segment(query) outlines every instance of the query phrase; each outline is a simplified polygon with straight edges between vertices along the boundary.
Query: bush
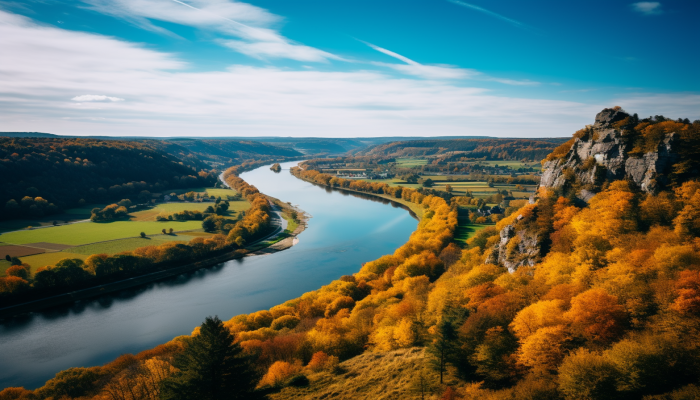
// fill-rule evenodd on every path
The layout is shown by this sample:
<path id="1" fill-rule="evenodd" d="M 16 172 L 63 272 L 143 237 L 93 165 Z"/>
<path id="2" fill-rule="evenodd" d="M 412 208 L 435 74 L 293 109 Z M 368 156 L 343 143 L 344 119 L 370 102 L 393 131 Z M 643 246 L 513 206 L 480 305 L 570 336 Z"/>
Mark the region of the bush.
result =
<path id="1" fill-rule="evenodd" d="M 289 380 L 287 384 L 288 386 L 297 387 L 304 387 L 309 385 L 310 383 L 309 379 L 304 375 L 303 374 L 299 374 L 299 375 L 294 376 L 290 379 Z"/>

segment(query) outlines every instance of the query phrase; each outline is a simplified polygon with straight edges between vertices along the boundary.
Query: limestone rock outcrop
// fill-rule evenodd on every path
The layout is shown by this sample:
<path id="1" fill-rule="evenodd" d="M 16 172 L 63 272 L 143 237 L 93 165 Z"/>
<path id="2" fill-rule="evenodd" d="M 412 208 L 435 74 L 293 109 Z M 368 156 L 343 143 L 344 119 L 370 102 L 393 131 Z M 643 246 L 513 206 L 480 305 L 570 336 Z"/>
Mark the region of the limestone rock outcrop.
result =
<path id="1" fill-rule="evenodd" d="M 675 133 L 668 133 L 656 150 L 641 154 L 630 155 L 631 145 L 619 129 L 614 128 L 614 123 L 629 117 L 623 110 L 605 109 L 596 116 L 595 122 L 584 137 L 576 138 L 564 157 L 551 160 L 544 163 L 540 187 L 555 189 L 571 189 L 576 185 L 577 197 L 587 202 L 604 182 L 625 179 L 634 182 L 642 191 L 652 193 L 668 183 L 667 175 L 671 167 L 679 158 L 676 151 L 677 137 Z"/>
<path id="2" fill-rule="evenodd" d="M 521 266 L 534 266 L 540 259 L 542 250 L 540 241 L 537 236 L 531 231 L 526 229 L 516 230 L 516 224 L 509 224 L 500 231 L 500 240 L 493 248 L 486 261 L 487 263 L 505 266 L 511 273 Z M 519 216 L 517 221 L 523 218 Z"/>
<path id="3" fill-rule="evenodd" d="M 620 129 L 630 115 L 618 107 L 611 109 L 605 109 L 596 115 L 595 123 L 576 133 L 573 139 L 555 151 L 543 165 L 543 173 L 540 184 L 540 188 L 552 189 L 564 196 L 574 195 L 586 203 L 608 182 L 625 179 L 633 183 L 643 192 L 654 193 L 670 183 L 668 176 L 673 166 L 679 159 L 679 136 L 675 133 L 668 133 L 655 145 L 655 149 L 645 147 L 646 152 L 641 152 L 639 147 L 635 148 L 634 139 L 626 135 L 624 130 Z M 535 225 L 528 223 L 521 215 L 500 231 L 500 239 L 492 248 L 485 262 L 505 266 L 511 272 L 522 266 L 533 266 L 545 256 L 547 235 L 537 232 Z M 541 200 L 534 196 L 529 202 L 536 205 L 533 213 L 537 214 L 537 206 Z"/>

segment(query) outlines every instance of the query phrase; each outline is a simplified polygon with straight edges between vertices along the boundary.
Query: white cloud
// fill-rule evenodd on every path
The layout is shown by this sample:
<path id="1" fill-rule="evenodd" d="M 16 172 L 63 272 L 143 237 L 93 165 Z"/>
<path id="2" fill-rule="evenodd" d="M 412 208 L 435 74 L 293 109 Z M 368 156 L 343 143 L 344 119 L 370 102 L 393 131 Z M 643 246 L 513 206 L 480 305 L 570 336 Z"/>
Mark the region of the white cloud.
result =
<path id="1" fill-rule="evenodd" d="M 150 21 L 163 21 L 210 31 L 229 38 L 235 37 L 239 40 L 220 40 L 219 42 L 244 54 L 257 58 L 286 58 L 301 61 L 325 62 L 330 59 L 340 59 L 330 53 L 304 45 L 298 44 L 282 35 L 269 26 L 279 22 L 281 18 L 261 8 L 245 3 L 228 0 L 82 0 L 92 10 L 119 18 L 151 31 L 171 35 L 176 35 Z"/>
<path id="2" fill-rule="evenodd" d="M 469 77 L 479 73 L 475 71 L 448 66 L 444 66 L 424 65 L 410 59 L 397 53 L 363 41 L 363 43 L 375 50 L 402 61 L 407 64 L 398 64 L 375 62 L 374 65 L 391 68 L 405 74 L 417 76 L 429 79 L 460 79 Z"/>
<path id="3" fill-rule="evenodd" d="M 489 10 L 483 8 L 472 4 L 457 0 L 446 0 L 452 3 L 458 5 L 475 10 L 507 22 L 515 26 L 527 28 L 528 26 L 520 22 Z"/>
<path id="4" fill-rule="evenodd" d="M 421 64 L 402 55 L 387 49 L 363 41 L 363 43 L 375 50 L 397 59 L 407 64 L 397 64 L 377 62 L 371 63 L 379 66 L 391 68 L 395 70 L 408 75 L 412 75 L 428 79 L 475 79 L 487 81 L 492 81 L 504 84 L 523 86 L 538 85 L 539 82 L 526 80 L 520 81 L 517 80 L 489 77 L 476 70 L 455 67 L 447 65 L 427 65 Z"/>
<path id="5" fill-rule="evenodd" d="M 634 10 L 643 14 L 648 15 L 656 15 L 663 13 L 660 2 L 638 2 L 631 5 Z"/>
<path id="6" fill-rule="evenodd" d="M 342 58 L 318 49 L 311 47 L 302 45 L 298 45 L 287 42 L 247 42 L 236 40 L 221 40 L 222 44 L 239 52 L 255 58 L 263 59 L 270 58 L 282 58 L 293 59 L 298 61 L 321 62 L 327 62 L 328 59 L 342 60 Z"/>
<path id="7" fill-rule="evenodd" d="M 233 66 L 223 71 L 192 72 L 172 55 L 143 48 L 137 45 L 104 36 L 37 25 L 26 18 L 0 11 L 0 116 L 0 122 L 7 131 L 42 131 L 60 134 L 91 135 L 204 136 L 334 136 L 339 137 L 390 136 L 481 135 L 517 137 L 567 136 L 592 120 L 604 105 L 618 104 L 633 112 L 661 102 L 678 106 L 676 113 L 682 113 L 698 105 L 697 97 L 649 99 L 649 95 L 631 96 L 626 100 L 596 105 L 567 101 L 497 96 L 485 89 L 470 87 L 447 80 L 401 79 L 374 71 L 324 72 L 306 68 L 288 69 Z M 76 93 L 102 93 L 129 101 L 97 101 L 76 103 Z M 693 118 L 692 112 L 677 116 Z M 662 111 L 670 117 L 677 117 L 674 113 Z"/>
<path id="8" fill-rule="evenodd" d="M 488 81 L 492 81 L 500 83 L 509 85 L 522 86 L 535 86 L 540 85 L 540 82 L 528 80 L 518 80 L 498 78 L 492 77 L 491 77 L 484 79 Z"/>
<path id="9" fill-rule="evenodd" d="M 124 101 L 123 98 L 114 97 L 102 95 L 82 95 L 71 98 L 71 100 L 81 102 L 99 102 L 108 101 L 115 102 Z"/>

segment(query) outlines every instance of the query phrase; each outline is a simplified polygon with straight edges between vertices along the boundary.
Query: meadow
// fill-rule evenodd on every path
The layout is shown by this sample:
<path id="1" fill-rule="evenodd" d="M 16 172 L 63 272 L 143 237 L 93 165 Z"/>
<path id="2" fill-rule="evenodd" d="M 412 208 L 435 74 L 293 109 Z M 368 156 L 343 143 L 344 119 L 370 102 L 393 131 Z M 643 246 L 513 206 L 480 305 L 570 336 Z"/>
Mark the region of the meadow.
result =
<path id="1" fill-rule="evenodd" d="M 428 161 L 427 159 L 411 158 L 397 158 L 396 161 L 397 167 L 400 167 L 407 168 L 419 166 L 426 165 Z"/>
<path id="2" fill-rule="evenodd" d="M 158 245 L 168 242 L 178 241 L 187 242 L 197 236 L 212 236 L 201 229 L 202 221 L 155 221 L 158 215 L 169 215 L 186 210 L 203 211 L 214 202 L 173 202 L 157 204 L 152 208 L 131 213 L 128 220 L 96 223 L 88 221 L 92 208 L 103 207 L 107 204 L 96 204 L 70 209 L 61 215 L 35 220 L 4 221 L 0 226 L 0 264 L 0 275 L 11 265 L 3 258 L 7 254 L 20 257 L 21 261 L 30 265 L 33 271 L 42 266 L 54 264 L 63 258 L 78 258 L 83 259 L 92 254 L 105 253 L 110 255 L 150 245 Z M 200 188 L 183 190 L 205 192 L 212 196 L 220 196 L 225 199 L 235 194 L 235 190 L 225 189 Z M 247 200 L 231 201 L 227 216 L 234 217 L 251 206 Z M 174 234 L 162 234 L 163 229 L 169 230 L 173 228 Z M 85 221 L 68 224 L 62 224 L 66 221 Z M 139 237 L 141 232 L 147 234 L 146 238 Z M 59 226 L 53 226 L 53 221 L 59 221 Z M 31 226 L 35 229 L 23 229 Z"/>
<path id="3" fill-rule="evenodd" d="M 149 235 L 160 234 L 162 229 L 173 228 L 176 232 L 201 228 L 202 221 L 167 221 L 163 222 L 149 221 L 113 221 L 96 223 L 92 222 L 77 223 L 52 227 L 10 232 L 0 234 L 0 240 L 5 243 L 16 244 L 27 244 L 43 242 L 71 245 L 80 245 L 110 240 L 139 236 L 141 231 Z"/>
<path id="4" fill-rule="evenodd" d="M 492 224 L 476 224 L 468 222 L 468 218 L 463 218 L 459 218 L 459 223 L 457 228 L 455 232 L 454 239 L 458 244 L 462 245 L 466 245 L 466 241 L 475 235 L 479 231 L 487 227 L 496 225 Z"/>
<path id="5" fill-rule="evenodd" d="M 131 213 L 130 221 L 155 221 L 157 216 L 162 214 L 169 215 L 187 210 L 192 211 L 203 211 L 210 206 L 214 206 L 214 202 L 205 202 L 201 203 L 197 202 L 171 202 L 157 204 L 152 208 Z M 247 210 L 250 206 L 249 202 L 245 200 L 239 201 L 230 201 L 229 203 L 228 216 L 234 216 L 236 213 Z"/>
<path id="6" fill-rule="evenodd" d="M 538 168 L 542 165 L 538 162 L 531 162 L 516 160 L 487 160 L 481 161 L 467 161 L 466 164 L 473 165 L 480 165 L 493 167 L 497 166 L 502 167 L 508 167 L 514 170 L 521 168 Z M 396 161 L 397 167 L 407 168 L 426 165 L 429 161 L 428 159 L 420 158 L 397 158 Z"/>
<path id="7" fill-rule="evenodd" d="M 474 197 L 479 198 L 487 197 L 501 190 L 512 191 L 516 199 L 528 199 L 536 189 L 537 185 L 522 185 L 526 191 L 516 190 L 516 184 L 496 184 L 492 187 L 489 187 L 487 182 L 483 181 L 478 182 L 470 181 L 460 181 L 458 176 L 427 175 L 421 177 L 425 179 L 431 178 L 435 183 L 433 189 L 445 191 L 447 183 L 451 186 L 453 195 L 465 195 L 467 191 L 471 192 Z M 385 179 L 369 180 L 369 182 L 378 182 L 385 183 L 391 186 L 401 186 L 414 189 L 422 187 L 422 184 L 416 183 L 415 184 L 409 183 L 397 178 Z M 447 182 L 446 178 L 455 179 Z"/>

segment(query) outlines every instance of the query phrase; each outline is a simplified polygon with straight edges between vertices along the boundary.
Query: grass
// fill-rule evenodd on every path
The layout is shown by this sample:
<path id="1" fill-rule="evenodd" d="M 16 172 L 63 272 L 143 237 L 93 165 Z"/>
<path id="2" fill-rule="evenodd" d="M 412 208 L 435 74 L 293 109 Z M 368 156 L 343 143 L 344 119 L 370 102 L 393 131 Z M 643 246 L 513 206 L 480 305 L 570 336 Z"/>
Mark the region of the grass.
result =
<path id="1" fill-rule="evenodd" d="M 32 273 L 35 273 L 38 268 L 49 265 L 54 265 L 59 261 L 66 258 L 73 258 L 86 259 L 89 255 L 59 251 L 61 252 L 56 252 L 46 253 L 23 257 L 19 257 L 21 261 L 30 265 Z M 10 267 L 10 263 L 4 260 L 0 264 L 0 275 L 4 276 L 5 270 Z"/>
<path id="2" fill-rule="evenodd" d="M 459 181 L 445 181 L 446 176 L 432 175 L 422 177 L 431 179 L 439 182 L 431 188 L 444 191 L 447 184 L 452 186 L 452 193 L 455 195 L 465 195 L 467 191 L 471 192 L 476 198 L 487 197 L 495 193 L 496 191 L 505 189 L 513 192 L 515 199 L 528 199 L 537 187 L 533 185 L 523 185 L 527 192 L 515 191 L 516 184 L 502 184 L 489 187 L 487 182 Z M 385 183 L 391 186 L 401 186 L 416 189 L 422 187 L 422 184 L 410 184 L 400 179 L 392 178 L 390 179 L 384 179 L 370 180 L 367 182 L 376 182 Z"/>
<path id="3" fill-rule="evenodd" d="M 454 239 L 457 243 L 462 245 L 466 244 L 466 241 L 475 235 L 479 231 L 490 226 L 496 226 L 492 224 L 483 224 L 463 223 L 460 221 L 455 233 Z"/>
<path id="4" fill-rule="evenodd" d="M 161 214 L 169 215 L 186 210 L 193 211 L 203 211 L 210 206 L 214 206 L 214 202 L 206 202 L 202 203 L 196 202 L 171 202 L 169 203 L 161 203 L 150 209 L 138 211 L 131 214 L 131 221 L 155 221 L 156 217 Z M 230 216 L 241 211 L 247 211 L 250 207 L 250 203 L 246 200 L 241 201 L 231 201 L 229 206 L 228 215 Z"/>
<path id="5" fill-rule="evenodd" d="M 162 229 L 172 228 L 176 231 L 194 230 L 201 228 L 201 221 L 169 221 L 165 222 L 147 221 L 113 221 L 115 222 L 96 223 L 88 222 L 45 228 L 4 233 L 0 235 L 0 240 L 6 243 L 15 244 L 23 244 L 39 242 L 46 242 L 71 245 L 80 245 L 110 240 L 139 236 L 140 232 L 144 232 L 148 235 L 155 235 L 160 234 Z"/>
<path id="6" fill-rule="evenodd" d="M 396 161 L 397 166 L 406 168 L 425 165 L 429 162 L 427 159 L 409 158 L 397 158 Z"/>
<path id="7" fill-rule="evenodd" d="M 132 251 L 140 247 L 151 246 L 157 246 L 169 242 L 188 242 L 198 235 L 190 235 L 189 232 L 179 235 L 156 235 L 145 238 L 129 238 L 97 243 L 88 244 L 71 248 L 68 251 L 75 253 L 87 255 L 105 253 L 111 255 L 126 251 Z M 207 236 L 211 236 L 212 234 L 207 233 Z"/>
<path id="8" fill-rule="evenodd" d="M 162 194 L 168 194 L 172 193 L 181 194 L 189 192 L 202 193 L 206 192 L 210 196 L 219 197 L 220 195 L 223 200 L 227 200 L 227 196 L 232 196 L 237 193 L 234 189 L 220 188 L 194 187 L 196 188 L 175 189 L 171 190 L 164 190 Z"/>
<path id="9" fill-rule="evenodd" d="M 374 400 L 405 399 L 416 400 L 421 398 L 421 394 L 412 389 L 412 382 L 424 367 L 426 363 L 426 357 L 424 348 L 399 349 L 391 352 L 368 352 L 340 363 L 340 367 L 336 372 L 326 371 L 314 373 L 307 373 L 310 383 L 308 387 L 286 387 L 279 392 L 268 395 L 272 400 L 331 399 Z M 439 380 L 435 372 L 426 372 L 431 381 Z M 452 383 L 449 375 L 447 383 Z M 426 395 L 426 399 L 435 398 Z"/>

